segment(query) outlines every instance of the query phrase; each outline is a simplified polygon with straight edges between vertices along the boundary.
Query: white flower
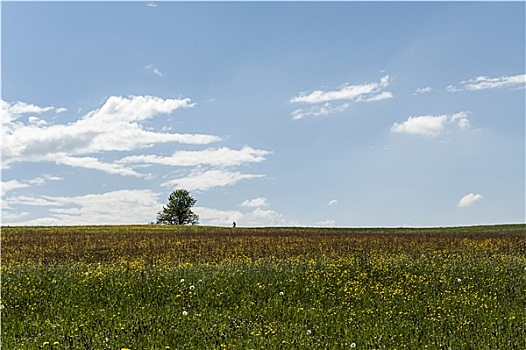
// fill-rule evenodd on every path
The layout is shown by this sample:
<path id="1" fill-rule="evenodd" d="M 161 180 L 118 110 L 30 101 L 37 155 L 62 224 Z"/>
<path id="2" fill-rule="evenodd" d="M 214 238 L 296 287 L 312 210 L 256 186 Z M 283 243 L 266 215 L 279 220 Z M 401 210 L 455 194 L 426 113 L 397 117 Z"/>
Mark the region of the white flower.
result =
<path id="1" fill-rule="evenodd" d="M 461 278 L 457 278 L 457 282 L 459 283 L 463 281 L 462 280 Z"/>
<path id="2" fill-rule="evenodd" d="M 182 314 L 184 315 L 182 316 L 187 316 L 188 314 L 189 313 L 185 310 L 185 312 L 184 310 Z"/>
<path id="3" fill-rule="evenodd" d="M 356 342 L 355 344 L 354 342 L 350 344 L 350 348 L 355 348 L 356 346 Z"/>
<path id="4" fill-rule="evenodd" d="M 284 294 L 284 292 L 282 291 L 278 293 L 280 294 L 278 295 L 283 296 Z"/>
<path id="5" fill-rule="evenodd" d="M 189 290 L 194 290 L 195 288 L 194 284 L 193 286 L 192 284 L 189 288 L 191 289 Z"/>
<path id="6" fill-rule="evenodd" d="M 313 334 L 311 333 L 313 332 L 309 329 L 308 331 L 307 329 L 307 335 Z"/>
<path id="7" fill-rule="evenodd" d="M 180 282 L 180 283 L 184 283 L 185 281 L 185 279 L 181 279 Z"/>

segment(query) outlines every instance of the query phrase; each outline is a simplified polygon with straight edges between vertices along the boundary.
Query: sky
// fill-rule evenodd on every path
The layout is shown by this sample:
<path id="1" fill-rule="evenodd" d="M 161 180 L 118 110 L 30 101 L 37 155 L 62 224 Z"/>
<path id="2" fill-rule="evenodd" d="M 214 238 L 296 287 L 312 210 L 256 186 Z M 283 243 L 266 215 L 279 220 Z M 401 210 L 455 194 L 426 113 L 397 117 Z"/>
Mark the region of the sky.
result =
<path id="1" fill-rule="evenodd" d="M 525 2 L 11 2 L 1 1 L 2 225 L 53 225 L 146 224 L 154 221 L 173 190 L 184 188 L 198 201 L 192 210 L 200 216 L 200 225 L 242 226 L 415 227 L 525 223 Z"/>

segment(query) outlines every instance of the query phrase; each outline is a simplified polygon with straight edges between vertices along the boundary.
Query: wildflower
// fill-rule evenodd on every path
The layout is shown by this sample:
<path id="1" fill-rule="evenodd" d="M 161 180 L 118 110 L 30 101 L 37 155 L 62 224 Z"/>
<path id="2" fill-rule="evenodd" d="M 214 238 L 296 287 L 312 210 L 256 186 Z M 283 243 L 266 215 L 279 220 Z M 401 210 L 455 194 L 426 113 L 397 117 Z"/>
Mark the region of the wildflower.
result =
<path id="1" fill-rule="evenodd" d="M 183 279 L 180 280 L 180 283 L 184 283 L 185 281 L 184 277 Z"/>
<path id="2" fill-rule="evenodd" d="M 194 284 L 193 286 L 192 284 L 190 287 L 190 290 L 194 290 L 195 288 Z"/>
<path id="3" fill-rule="evenodd" d="M 283 296 L 284 294 L 284 292 L 282 291 L 278 293 L 280 294 L 278 295 Z"/>
<path id="4" fill-rule="evenodd" d="M 56 341 L 52 344 L 54 345 L 58 345 L 61 344 L 57 341 Z"/>
<path id="5" fill-rule="evenodd" d="M 185 309 L 182 314 L 184 315 L 182 316 L 187 316 L 188 314 L 188 313 Z"/>
<path id="6" fill-rule="evenodd" d="M 311 335 L 312 333 L 313 332 L 309 329 L 308 331 L 307 329 L 307 335 Z"/>
<path id="7" fill-rule="evenodd" d="M 350 348 L 356 348 L 356 342 L 355 344 L 354 342 L 350 344 Z"/>
<path id="8" fill-rule="evenodd" d="M 43 346 L 49 345 L 51 343 L 47 341 L 46 340 L 43 344 Z"/>
<path id="9" fill-rule="evenodd" d="M 463 281 L 462 280 L 461 278 L 457 278 L 457 282 L 459 283 Z"/>

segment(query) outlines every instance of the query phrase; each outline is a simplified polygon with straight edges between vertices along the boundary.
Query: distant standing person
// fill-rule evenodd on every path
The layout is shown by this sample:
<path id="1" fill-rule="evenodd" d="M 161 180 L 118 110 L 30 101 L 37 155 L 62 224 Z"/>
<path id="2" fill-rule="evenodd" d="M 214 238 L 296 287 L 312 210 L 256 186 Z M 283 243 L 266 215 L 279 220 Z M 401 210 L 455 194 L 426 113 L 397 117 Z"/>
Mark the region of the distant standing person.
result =
<path id="1" fill-rule="evenodd" d="M 236 223 L 234 220 L 232 226 L 234 228 L 236 227 Z"/>

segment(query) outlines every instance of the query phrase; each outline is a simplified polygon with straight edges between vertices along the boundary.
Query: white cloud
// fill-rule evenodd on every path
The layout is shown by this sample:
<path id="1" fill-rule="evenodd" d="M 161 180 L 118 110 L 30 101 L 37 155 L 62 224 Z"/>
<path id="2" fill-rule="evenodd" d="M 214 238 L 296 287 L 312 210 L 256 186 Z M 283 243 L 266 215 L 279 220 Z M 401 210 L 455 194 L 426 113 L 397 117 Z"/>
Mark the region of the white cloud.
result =
<path id="1" fill-rule="evenodd" d="M 55 159 L 55 164 L 61 164 L 70 166 L 97 170 L 105 172 L 109 174 L 113 174 L 125 176 L 130 176 L 143 177 L 145 176 L 131 169 L 122 166 L 118 164 L 110 163 L 105 163 L 100 161 L 96 158 L 92 157 L 72 157 L 57 155 Z"/>
<path id="2" fill-rule="evenodd" d="M 328 220 L 324 220 L 315 222 L 315 225 L 323 226 L 327 226 L 331 227 L 335 226 L 335 220 L 327 219 Z"/>
<path id="3" fill-rule="evenodd" d="M 482 195 L 473 193 L 470 193 L 461 198 L 457 205 L 458 207 L 462 208 L 471 206 L 471 205 L 480 200 L 483 198 Z"/>
<path id="4" fill-rule="evenodd" d="M 434 90 L 430 87 L 423 87 L 425 88 L 420 88 L 416 89 L 413 95 L 417 95 L 429 93 L 433 91 Z"/>
<path id="5" fill-rule="evenodd" d="M 305 109 L 298 109 L 294 110 L 291 114 L 294 120 L 299 120 L 305 117 L 310 116 L 318 117 L 319 116 L 327 116 L 334 113 L 341 112 L 347 110 L 351 107 L 351 103 L 346 103 L 335 106 L 329 103 L 322 104 L 324 105 L 315 106 Z"/>
<path id="6" fill-rule="evenodd" d="M 381 78 L 379 82 L 368 83 L 356 85 L 350 85 L 346 84 L 339 89 L 329 91 L 317 90 L 310 93 L 301 93 L 290 100 L 291 103 L 318 104 L 317 106 L 306 109 L 302 108 L 296 110 L 292 112 L 293 119 L 298 120 L 308 116 L 325 116 L 330 114 L 347 110 L 352 106 L 349 102 L 335 106 L 331 105 L 333 101 L 372 102 L 393 98 L 392 92 L 383 90 L 389 85 L 390 80 L 388 75 Z"/>
<path id="7" fill-rule="evenodd" d="M 231 226 L 233 221 L 237 222 L 237 226 L 251 227 L 274 226 L 298 226 L 298 223 L 294 221 L 286 220 L 283 215 L 273 210 L 267 209 L 263 209 L 258 207 L 248 212 L 244 212 L 232 210 L 222 210 L 203 207 L 194 207 L 193 211 L 200 216 L 200 224 L 220 226 Z"/>
<path id="8" fill-rule="evenodd" d="M 330 200 L 327 204 L 331 206 L 337 204 L 338 202 L 338 200 L 334 199 L 332 200 Z"/>
<path id="9" fill-rule="evenodd" d="M 445 128 L 448 124 L 455 125 L 464 130 L 469 128 L 469 121 L 468 116 L 469 112 L 461 112 L 451 115 L 442 115 L 434 116 L 430 115 L 418 116 L 411 116 L 404 122 L 400 123 L 396 123 L 391 127 L 391 131 L 397 133 L 404 133 L 431 136 L 431 137 L 439 135 Z"/>
<path id="10" fill-rule="evenodd" d="M 20 182 L 16 180 L 12 180 L 5 182 L 1 182 L 1 188 L 2 198 L 7 192 L 15 190 L 19 188 L 24 188 L 29 186 L 28 184 Z"/>
<path id="11" fill-rule="evenodd" d="M 119 163 L 134 164 L 154 164 L 174 166 L 192 166 L 201 165 L 224 166 L 234 166 L 254 162 L 261 162 L 265 160 L 265 156 L 271 152 L 263 150 L 257 150 L 246 146 L 239 150 L 235 150 L 224 147 L 218 148 L 209 148 L 204 150 L 192 151 L 176 151 L 172 156 L 166 157 L 154 155 L 142 155 L 126 157 L 118 161 Z"/>
<path id="12" fill-rule="evenodd" d="M 160 77 L 162 77 L 164 75 L 157 67 L 152 64 L 149 64 L 144 67 L 145 69 L 150 71 L 156 75 Z"/>
<path id="13" fill-rule="evenodd" d="M 216 226 L 230 226 L 233 221 L 238 221 L 244 216 L 240 211 L 222 210 L 204 207 L 193 207 L 193 212 L 199 215 L 201 224 L 211 225 Z"/>
<path id="14" fill-rule="evenodd" d="M 189 191 L 196 190 L 204 191 L 216 187 L 230 186 L 244 179 L 251 179 L 264 177 L 264 175 L 246 174 L 218 169 L 213 169 L 205 171 L 198 170 L 193 172 L 188 176 L 167 181 L 161 185 L 165 187 L 178 188 L 183 188 Z"/>
<path id="15" fill-rule="evenodd" d="M 345 85 L 338 90 L 328 91 L 317 90 L 307 94 L 306 93 L 302 93 L 298 96 L 291 99 L 290 103 L 305 103 L 312 104 L 324 102 L 328 102 L 338 100 L 348 100 L 355 101 L 359 99 L 362 99 L 368 96 L 374 96 L 382 93 L 381 89 L 387 87 L 389 84 L 389 75 L 382 77 L 379 83 L 367 83 L 359 85 Z"/>
<path id="16" fill-rule="evenodd" d="M 124 97 L 114 96 L 107 99 L 101 107 L 86 114 L 76 121 L 68 124 L 58 124 L 50 125 L 34 118 L 25 123 L 18 120 L 25 114 L 57 110 L 55 107 L 40 107 L 20 102 L 10 103 L 2 101 L 2 117 L 3 167 L 8 168 L 12 163 L 25 161 L 34 162 L 48 161 L 75 166 L 89 167 L 114 174 L 129 175 L 138 175 L 132 170 L 119 165 L 109 165 L 95 158 L 75 157 L 75 156 L 113 151 L 129 151 L 151 146 L 160 143 L 173 142 L 191 144 L 207 144 L 221 140 L 217 135 L 165 133 L 146 130 L 141 123 L 158 115 L 171 113 L 179 108 L 190 108 L 195 105 L 188 99 L 166 99 L 150 96 L 136 96 Z"/>
<path id="17" fill-rule="evenodd" d="M 251 200 L 246 200 L 240 204 L 238 205 L 245 207 L 259 207 L 268 205 L 267 203 L 267 199 L 263 197 L 259 197 Z"/>
<path id="18" fill-rule="evenodd" d="M 158 201 L 158 194 L 148 190 L 118 190 L 99 194 L 89 194 L 81 196 L 67 197 L 55 197 L 51 196 L 31 197 L 24 196 L 9 199 L 12 204 L 19 204 L 46 207 L 50 207 L 47 215 L 41 218 L 24 222 L 17 222 L 17 224 L 24 225 L 92 225 L 93 223 L 104 224 L 146 223 L 154 220 L 157 212 L 163 207 Z"/>
<path id="19" fill-rule="evenodd" d="M 520 89 L 524 89 L 526 82 L 526 74 L 520 74 L 522 75 L 509 76 L 505 76 L 493 78 L 485 76 L 479 76 L 469 80 L 460 82 L 458 86 L 451 85 L 447 87 L 447 91 L 451 92 L 468 91 L 472 91 L 503 88 L 514 87 Z"/>

